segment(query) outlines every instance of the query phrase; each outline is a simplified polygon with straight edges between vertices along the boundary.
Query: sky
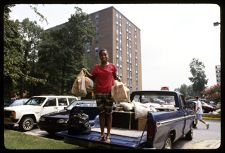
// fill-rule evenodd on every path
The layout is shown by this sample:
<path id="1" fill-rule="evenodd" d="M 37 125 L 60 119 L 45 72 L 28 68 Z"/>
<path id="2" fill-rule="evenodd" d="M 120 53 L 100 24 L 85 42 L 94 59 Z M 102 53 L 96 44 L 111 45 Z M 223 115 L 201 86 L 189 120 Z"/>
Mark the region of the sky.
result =
<path id="1" fill-rule="evenodd" d="M 112 6 L 116 9 L 134 24 L 141 30 L 142 80 L 142 90 L 159 90 L 163 86 L 168 86 L 170 90 L 178 88 L 183 84 L 189 85 L 193 84 L 187 79 L 192 76 L 189 65 L 194 57 L 203 63 L 205 67 L 204 71 L 208 80 L 207 86 L 209 87 L 216 84 L 216 74 L 215 65 L 221 65 L 220 32 L 220 26 L 213 26 L 213 22 L 220 22 L 220 6 L 215 4 L 37 4 L 38 11 L 44 15 L 47 19 L 49 23 L 39 21 L 39 18 L 30 7 L 29 4 L 18 4 L 10 10 L 13 10 L 10 14 L 12 20 L 18 19 L 21 22 L 24 18 L 28 18 L 32 21 L 36 21 L 44 30 L 66 22 L 75 11 L 74 6 L 78 7 L 82 9 L 82 11 L 89 14 Z"/>

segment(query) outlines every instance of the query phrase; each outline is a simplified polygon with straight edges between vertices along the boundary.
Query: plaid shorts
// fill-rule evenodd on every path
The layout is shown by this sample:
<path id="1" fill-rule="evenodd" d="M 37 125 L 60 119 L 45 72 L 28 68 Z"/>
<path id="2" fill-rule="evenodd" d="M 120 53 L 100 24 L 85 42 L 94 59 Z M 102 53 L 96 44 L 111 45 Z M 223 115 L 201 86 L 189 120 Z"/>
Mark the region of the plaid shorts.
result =
<path id="1" fill-rule="evenodd" d="M 108 114 L 112 113 L 113 107 L 113 100 L 110 93 L 103 93 L 99 94 L 99 93 L 95 95 L 97 106 L 101 114 L 101 112 L 106 112 Z"/>

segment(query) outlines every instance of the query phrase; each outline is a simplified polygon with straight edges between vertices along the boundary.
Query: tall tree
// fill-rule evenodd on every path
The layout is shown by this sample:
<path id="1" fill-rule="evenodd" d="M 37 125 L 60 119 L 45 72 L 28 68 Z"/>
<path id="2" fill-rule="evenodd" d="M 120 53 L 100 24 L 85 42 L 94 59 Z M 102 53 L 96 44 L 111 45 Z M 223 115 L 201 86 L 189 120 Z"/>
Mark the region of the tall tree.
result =
<path id="1" fill-rule="evenodd" d="M 41 76 L 37 74 L 39 73 L 38 72 L 36 69 L 36 64 L 38 60 L 38 55 L 37 57 L 38 49 L 38 45 L 40 41 L 40 36 L 41 34 L 44 30 L 38 25 L 36 21 L 31 21 L 27 18 L 26 18 L 21 22 L 20 27 L 20 32 L 22 36 L 23 40 L 23 58 L 24 62 L 21 70 L 26 77 L 22 78 L 20 78 L 20 90 L 21 92 L 25 89 L 29 88 L 30 86 L 34 86 L 38 83 L 43 83 L 46 81 L 42 79 L 39 79 L 37 78 Z"/>
<path id="2" fill-rule="evenodd" d="M 193 83 L 192 85 L 193 91 L 194 91 L 196 95 L 200 96 L 203 90 L 205 89 L 208 82 L 208 78 L 207 80 L 206 77 L 204 69 L 205 67 L 203 63 L 197 59 L 193 58 L 189 66 L 190 66 L 190 71 L 192 75 L 192 77 L 189 77 L 189 80 Z"/>
<path id="3" fill-rule="evenodd" d="M 31 34 L 28 35 L 28 33 L 36 33 L 30 29 L 33 29 L 25 27 L 26 24 L 21 24 L 18 20 L 14 21 L 9 19 L 10 15 L 9 14 L 11 11 L 11 7 L 13 7 L 16 5 L 5 5 L 4 10 L 4 73 L 3 71 L 4 79 L 4 97 L 8 97 L 10 96 L 9 92 L 15 92 L 20 90 L 24 90 L 20 86 L 24 85 L 24 81 L 29 83 L 31 84 L 35 84 L 41 82 L 42 84 L 45 80 L 39 78 L 34 75 L 31 75 L 30 72 L 31 71 L 28 63 L 33 60 L 31 60 L 32 56 L 28 58 L 28 54 L 29 55 L 32 55 L 35 47 L 36 45 L 34 40 L 37 40 L 35 35 Z M 26 20 L 28 24 L 32 25 L 30 21 L 30 23 Z M 33 26 L 34 28 L 34 23 Z"/>
<path id="4" fill-rule="evenodd" d="M 183 84 L 179 87 L 181 88 L 176 88 L 175 91 L 178 91 L 183 94 L 186 98 L 193 97 L 194 96 L 192 88 L 192 85 L 189 85 L 189 86 L 185 84 Z"/>
<path id="5" fill-rule="evenodd" d="M 18 21 L 14 22 L 14 21 L 9 19 L 9 14 L 11 11 L 11 9 L 9 9 L 15 5 L 6 5 L 4 8 L 4 65 L 4 69 L 3 73 L 4 77 L 4 97 L 8 97 L 10 96 L 10 92 L 15 92 L 15 86 L 17 82 L 17 80 L 21 77 L 22 73 L 21 69 L 20 69 L 23 63 L 22 48 L 22 38 L 19 32 L 19 23 Z"/>
<path id="6" fill-rule="evenodd" d="M 94 34 L 94 27 L 88 15 L 82 12 L 81 8 L 75 8 L 75 13 L 71 15 L 68 22 L 62 25 L 57 26 L 52 28 L 45 31 L 42 36 L 38 54 L 39 56 L 39 63 L 43 71 L 42 73 L 46 75 L 48 81 L 46 86 L 52 93 L 65 94 L 69 94 L 76 74 L 80 71 L 82 67 L 86 67 L 86 63 L 84 61 L 84 56 L 86 44 L 91 42 Z"/>

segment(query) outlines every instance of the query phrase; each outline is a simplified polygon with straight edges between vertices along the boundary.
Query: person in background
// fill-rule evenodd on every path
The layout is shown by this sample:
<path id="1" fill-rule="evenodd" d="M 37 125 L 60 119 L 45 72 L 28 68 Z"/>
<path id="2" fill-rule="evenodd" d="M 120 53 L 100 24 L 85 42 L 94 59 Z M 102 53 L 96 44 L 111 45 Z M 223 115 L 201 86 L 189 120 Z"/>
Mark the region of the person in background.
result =
<path id="1" fill-rule="evenodd" d="M 198 121 L 200 121 L 205 124 L 207 129 L 209 128 L 209 124 L 205 122 L 202 118 L 202 115 L 203 113 L 201 101 L 200 101 L 198 96 L 196 96 L 196 103 L 195 107 L 196 117 L 196 124 L 195 122 L 196 126 L 195 124 L 196 127 L 198 123 Z"/>
<path id="2" fill-rule="evenodd" d="M 112 125 L 112 116 L 113 104 L 113 100 L 111 96 L 111 89 L 114 84 L 114 80 L 116 80 L 120 81 L 121 80 L 117 77 L 116 72 L 117 70 L 115 65 L 111 63 L 108 62 L 109 57 L 108 56 L 108 51 L 105 49 L 101 49 L 99 52 L 100 64 L 96 64 L 93 69 L 91 73 L 88 72 L 87 69 L 83 68 L 84 73 L 85 71 L 86 76 L 90 77 L 94 82 L 94 86 L 95 86 L 94 92 L 97 104 L 97 106 L 99 110 L 99 115 L 101 134 L 100 141 L 104 141 L 105 142 L 110 143 L 110 133 Z M 105 135 L 104 129 L 106 125 L 107 129 L 107 134 Z"/>
<path id="3" fill-rule="evenodd" d="M 13 101 L 17 99 L 18 99 L 17 93 L 14 93 L 12 97 L 11 96 L 11 101 Z"/>

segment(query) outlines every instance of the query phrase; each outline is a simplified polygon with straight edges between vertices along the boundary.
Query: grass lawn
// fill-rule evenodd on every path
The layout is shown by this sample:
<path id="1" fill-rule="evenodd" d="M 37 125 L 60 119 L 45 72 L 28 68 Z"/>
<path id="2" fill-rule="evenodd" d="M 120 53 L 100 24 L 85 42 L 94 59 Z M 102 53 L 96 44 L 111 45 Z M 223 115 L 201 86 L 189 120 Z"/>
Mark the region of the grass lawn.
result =
<path id="1" fill-rule="evenodd" d="M 80 147 L 75 145 L 64 143 L 64 141 L 62 140 L 55 140 L 41 137 L 37 136 L 28 135 L 18 131 L 4 129 L 4 145 L 6 149 L 11 149 L 15 150 L 24 149 L 77 149 Z"/>

